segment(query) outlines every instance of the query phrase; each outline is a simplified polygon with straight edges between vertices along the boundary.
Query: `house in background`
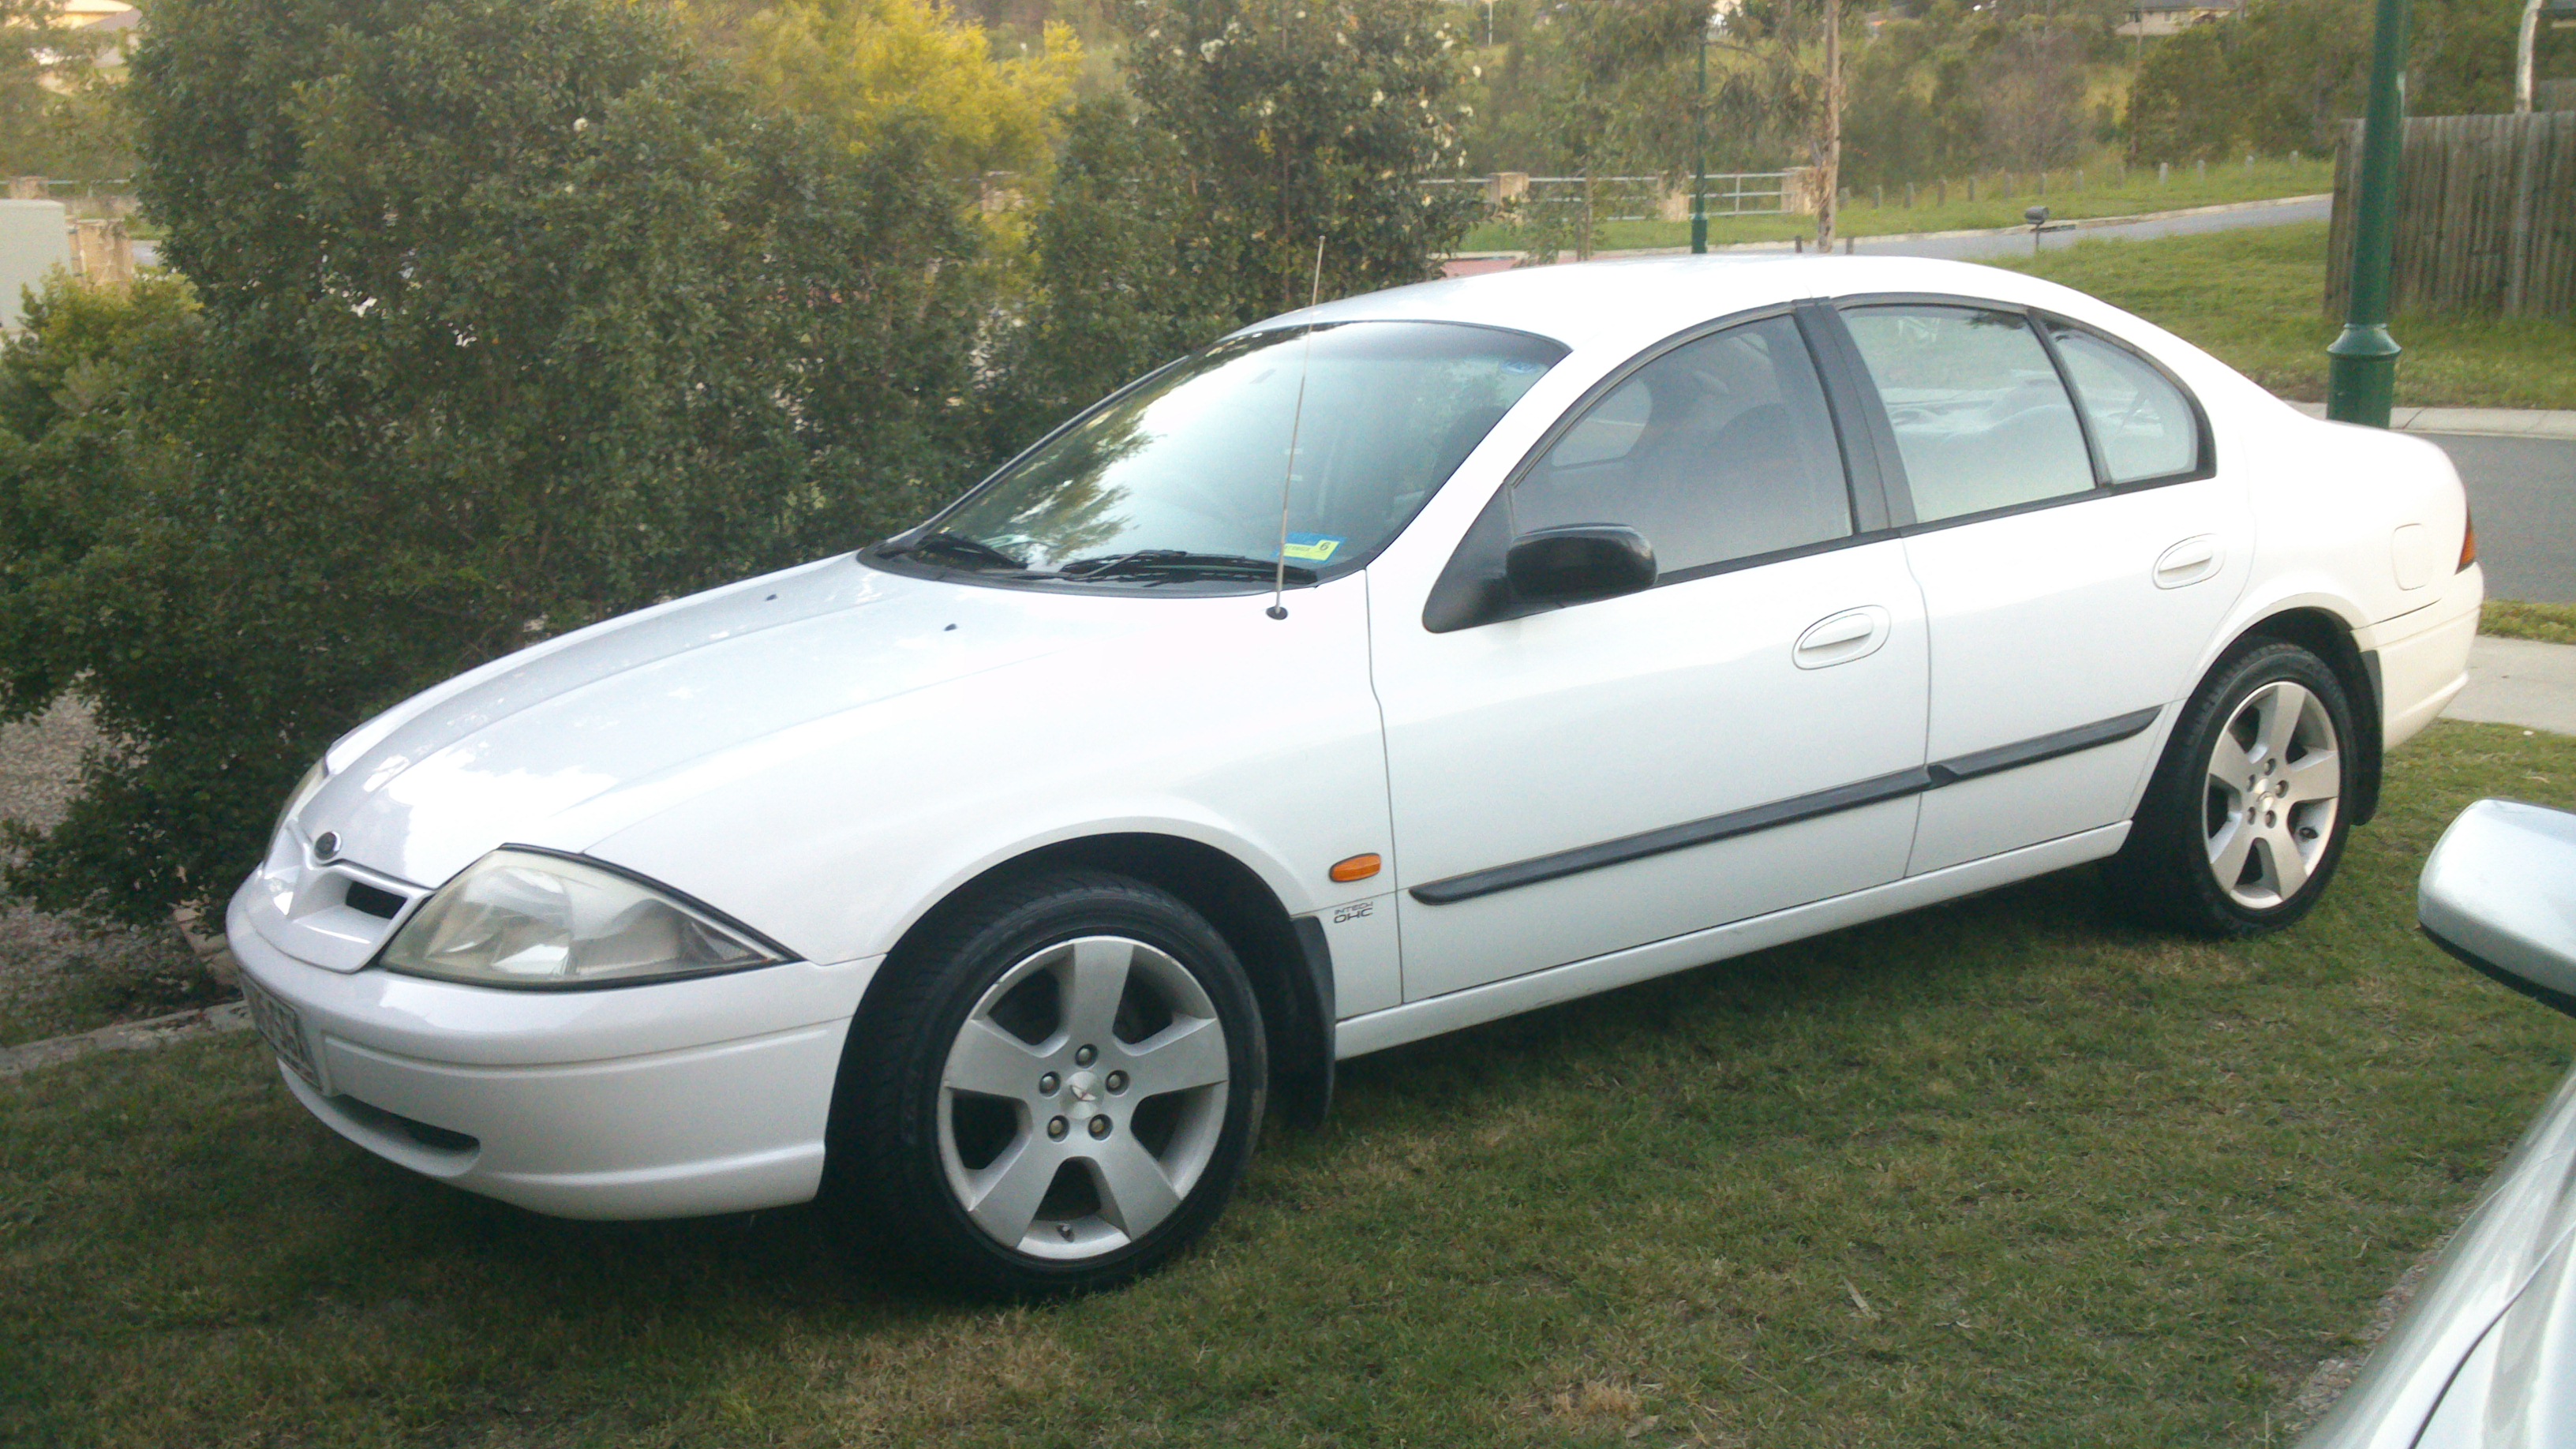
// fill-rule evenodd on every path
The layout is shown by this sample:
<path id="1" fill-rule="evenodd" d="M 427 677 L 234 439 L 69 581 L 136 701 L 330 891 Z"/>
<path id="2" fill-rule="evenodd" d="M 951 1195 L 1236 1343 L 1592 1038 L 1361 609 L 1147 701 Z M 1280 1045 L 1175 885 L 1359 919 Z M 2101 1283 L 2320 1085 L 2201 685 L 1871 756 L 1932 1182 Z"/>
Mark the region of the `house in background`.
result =
<path id="1" fill-rule="evenodd" d="M 2243 9 L 2243 0 L 2131 0 L 2128 20 L 2115 27 L 2115 33 L 2126 38 L 2149 38 L 2174 35 L 2192 26 L 2220 21 L 2237 15 Z"/>
<path id="2" fill-rule="evenodd" d="M 55 32 L 78 32 L 79 40 L 44 58 L 49 70 L 66 60 L 85 55 L 101 71 L 120 79 L 143 13 L 125 0 L 62 0 L 51 26 Z M 49 74 L 43 81 L 50 89 L 62 89 L 62 84 Z"/>

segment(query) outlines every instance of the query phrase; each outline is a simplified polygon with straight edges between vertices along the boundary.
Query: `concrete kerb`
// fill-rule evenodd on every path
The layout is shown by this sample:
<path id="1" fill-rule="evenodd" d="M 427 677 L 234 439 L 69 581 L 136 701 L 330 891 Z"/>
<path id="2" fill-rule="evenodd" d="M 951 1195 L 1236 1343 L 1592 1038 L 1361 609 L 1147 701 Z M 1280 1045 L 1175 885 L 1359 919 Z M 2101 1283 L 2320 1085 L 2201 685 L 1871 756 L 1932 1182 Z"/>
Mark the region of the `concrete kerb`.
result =
<path id="1" fill-rule="evenodd" d="M 152 1051 L 205 1037 L 251 1029 L 247 1007 L 238 1001 L 210 1007 L 183 1011 L 138 1022 L 120 1024 L 76 1035 L 49 1039 L 0 1050 L 0 1078 L 15 1078 L 34 1068 L 53 1065 L 103 1051 Z"/>

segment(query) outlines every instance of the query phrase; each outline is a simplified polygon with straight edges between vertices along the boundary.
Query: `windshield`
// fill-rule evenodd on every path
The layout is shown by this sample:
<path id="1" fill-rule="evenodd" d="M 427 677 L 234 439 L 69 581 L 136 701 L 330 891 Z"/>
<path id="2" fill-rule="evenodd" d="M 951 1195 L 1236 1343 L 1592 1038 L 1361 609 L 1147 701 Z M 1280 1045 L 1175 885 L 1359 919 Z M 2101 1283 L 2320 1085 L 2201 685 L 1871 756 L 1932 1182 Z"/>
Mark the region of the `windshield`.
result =
<path id="1" fill-rule="evenodd" d="M 1274 330 L 1222 341 L 1111 400 L 1025 455 L 924 529 L 891 546 L 979 571 L 1152 582 L 1139 576 L 1246 576 L 1279 561 L 1284 482 L 1290 576 L 1311 579 L 1363 561 L 1403 526 L 1513 404 L 1567 351 L 1561 344 L 1526 334 L 1462 323 L 1369 322 Z"/>

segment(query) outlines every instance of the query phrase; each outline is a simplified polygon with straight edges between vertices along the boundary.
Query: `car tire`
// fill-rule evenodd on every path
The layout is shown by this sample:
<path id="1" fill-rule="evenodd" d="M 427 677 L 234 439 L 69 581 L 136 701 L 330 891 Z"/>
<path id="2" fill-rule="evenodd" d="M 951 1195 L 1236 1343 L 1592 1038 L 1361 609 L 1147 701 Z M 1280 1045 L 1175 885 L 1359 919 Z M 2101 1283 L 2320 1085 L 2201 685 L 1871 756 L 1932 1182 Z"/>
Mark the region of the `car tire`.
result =
<path id="1" fill-rule="evenodd" d="M 2221 661 L 2182 710 L 2122 848 L 2109 867 L 2115 892 L 2132 913 L 2151 923 L 2217 939 L 2279 930 L 2306 915 L 2327 888 L 2346 845 L 2362 762 L 2350 700 L 2337 675 L 2317 656 L 2294 644 L 2264 640 Z"/>
<path id="2" fill-rule="evenodd" d="M 1202 916 L 1174 896 L 1131 878 L 1085 871 L 1024 878 L 982 894 L 901 950 L 852 1028 L 832 1117 L 832 1198 L 917 1267 L 983 1295 L 1025 1299 L 1097 1290 L 1126 1282 L 1175 1256 L 1212 1225 L 1244 1175 L 1263 1114 L 1268 1070 L 1259 1004 L 1234 950 Z"/>

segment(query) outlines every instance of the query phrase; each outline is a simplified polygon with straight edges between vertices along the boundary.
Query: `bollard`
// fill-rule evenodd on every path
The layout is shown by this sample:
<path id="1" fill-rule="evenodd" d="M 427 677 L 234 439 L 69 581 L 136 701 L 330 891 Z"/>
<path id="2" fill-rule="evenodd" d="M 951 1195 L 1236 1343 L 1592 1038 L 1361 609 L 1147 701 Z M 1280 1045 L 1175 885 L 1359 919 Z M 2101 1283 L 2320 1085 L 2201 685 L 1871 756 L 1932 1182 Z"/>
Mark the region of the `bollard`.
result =
<path id="1" fill-rule="evenodd" d="M 1804 235 L 1793 237 L 1793 252 L 1803 254 L 1804 250 Z"/>
<path id="2" fill-rule="evenodd" d="M 2207 172 L 2207 162 L 2205 157 L 2195 161 L 2195 171 L 2196 179 L 2205 180 Z"/>
<path id="3" fill-rule="evenodd" d="M 1843 238 L 1843 251 L 1846 256 L 1854 254 L 1854 239 L 1848 236 Z"/>
<path id="4" fill-rule="evenodd" d="M 1916 188 L 1914 183 L 1908 182 L 1905 187 L 1905 206 L 1909 211 L 1916 207 Z"/>
<path id="5" fill-rule="evenodd" d="M 2160 186 L 2169 183 L 2169 163 L 2159 161 L 2157 171 L 2157 179 Z"/>
<path id="6" fill-rule="evenodd" d="M 2043 168 L 2036 175 L 2036 194 L 2043 197 L 2047 194 L 2047 169 Z"/>
<path id="7" fill-rule="evenodd" d="M 2073 190 L 2080 191 L 2085 188 L 2085 171 L 2079 167 L 2074 173 Z"/>
<path id="8" fill-rule="evenodd" d="M 1873 209 L 1884 209 L 1885 201 L 1885 189 L 1883 183 L 1873 186 Z"/>

